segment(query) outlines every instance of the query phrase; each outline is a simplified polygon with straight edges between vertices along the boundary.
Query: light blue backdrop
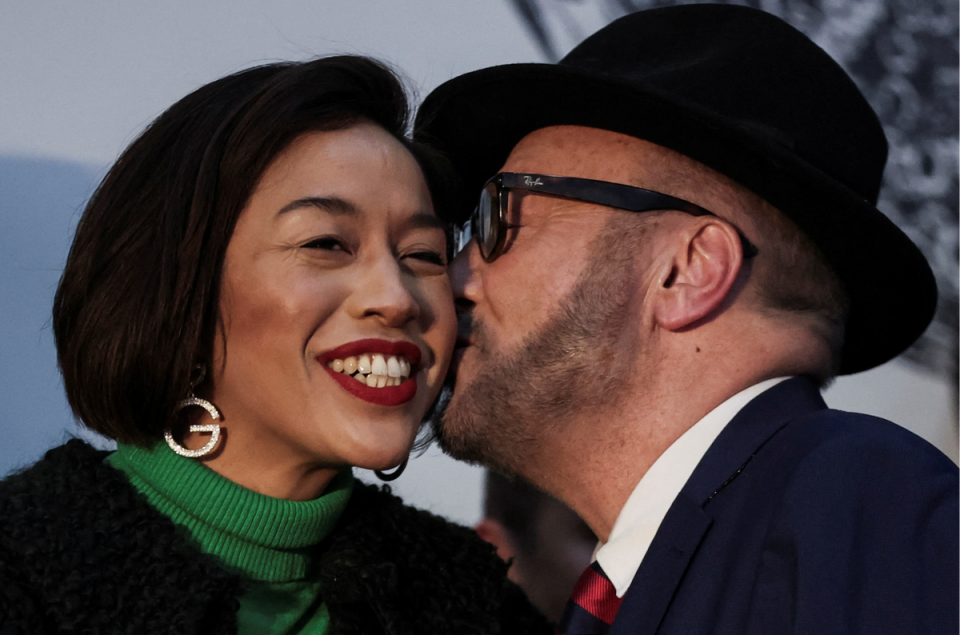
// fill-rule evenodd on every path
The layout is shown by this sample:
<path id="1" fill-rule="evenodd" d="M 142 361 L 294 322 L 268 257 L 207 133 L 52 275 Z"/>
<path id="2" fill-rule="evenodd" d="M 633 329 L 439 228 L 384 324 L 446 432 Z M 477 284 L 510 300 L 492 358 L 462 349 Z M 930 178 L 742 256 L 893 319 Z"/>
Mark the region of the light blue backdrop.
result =
<path id="1" fill-rule="evenodd" d="M 53 296 L 81 207 L 94 189 L 97 176 L 94 170 L 78 163 L 24 157 L 0 157 L 0 272 L 0 324 L 3 334 L 0 338 L 0 392 L 3 396 L 0 417 L 3 432 L 0 447 L 0 472 L 38 458 L 42 451 L 65 438 L 74 427 L 72 417 L 67 406 L 56 364 L 50 316 Z"/>

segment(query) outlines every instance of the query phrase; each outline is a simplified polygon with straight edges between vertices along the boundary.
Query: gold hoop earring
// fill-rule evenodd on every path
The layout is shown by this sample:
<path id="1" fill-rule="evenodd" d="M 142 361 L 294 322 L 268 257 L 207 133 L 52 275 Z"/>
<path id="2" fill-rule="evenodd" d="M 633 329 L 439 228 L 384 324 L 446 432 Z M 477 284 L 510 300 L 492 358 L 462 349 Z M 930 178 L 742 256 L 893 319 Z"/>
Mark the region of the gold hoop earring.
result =
<path id="1" fill-rule="evenodd" d="M 221 418 L 221 413 L 212 403 L 204 399 L 198 398 L 193 394 L 193 390 L 202 380 L 205 374 L 205 367 L 199 366 L 199 378 L 191 384 L 191 388 L 189 396 L 177 404 L 174 413 L 175 414 L 188 407 L 195 406 L 203 407 L 214 421 L 210 424 L 198 424 L 190 425 L 188 429 L 191 432 L 210 432 L 211 436 L 207 443 L 199 449 L 191 450 L 181 445 L 174 439 L 171 428 L 167 428 L 164 432 L 164 437 L 169 447 L 177 454 L 189 458 L 199 458 L 211 453 L 216 447 L 220 438 L 221 427 L 216 421 Z"/>

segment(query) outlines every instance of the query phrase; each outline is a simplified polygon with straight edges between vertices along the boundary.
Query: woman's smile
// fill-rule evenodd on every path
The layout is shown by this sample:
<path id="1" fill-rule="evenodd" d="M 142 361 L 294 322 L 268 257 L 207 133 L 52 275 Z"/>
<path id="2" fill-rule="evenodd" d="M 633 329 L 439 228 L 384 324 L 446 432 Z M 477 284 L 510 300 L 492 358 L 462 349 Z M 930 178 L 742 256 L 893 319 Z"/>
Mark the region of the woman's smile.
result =
<path id="1" fill-rule="evenodd" d="M 395 342 L 379 339 L 364 339 L 351 342 L 321 354 L 317 358 L 330 374 L 347 392 L 365 401 L 384 406 L 396 406 L 404 404 L 414 398 L 418 389 L 417 376 L 420 369 L 421 352 L 417 346 L 409 342 L 399 341 Z"/>

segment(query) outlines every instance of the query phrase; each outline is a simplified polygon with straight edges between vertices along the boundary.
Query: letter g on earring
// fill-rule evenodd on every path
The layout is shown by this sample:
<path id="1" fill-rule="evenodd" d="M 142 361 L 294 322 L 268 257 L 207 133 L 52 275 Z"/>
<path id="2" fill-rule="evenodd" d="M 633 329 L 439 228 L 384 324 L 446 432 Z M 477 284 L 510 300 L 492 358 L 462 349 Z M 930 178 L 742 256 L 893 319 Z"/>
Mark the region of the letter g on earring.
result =
<path id="1" fill-rule="evenodd" d="M 189 432 L 210 432 L 211 436 L 207 443 L 199 449 L 191 450 L 181 445 L 174 439 L 171 428 L 167 428 L 164 432 L 164 438 L 171 449 L 179 455 L 190 458 L 198 458 L 206 455 L 213 451 L 218 443 L 220 436 L 220 426 L 217 422 L 210 424 L 195 424 L 189 426 Z M 181 401 L 177 406 L 175 413 L 187 407 L 194 406 L 204 407 L 214 421 L 220 419 L 220 413 L 213 404 L 206 400 L 194 397 L 190 397 Z"/>

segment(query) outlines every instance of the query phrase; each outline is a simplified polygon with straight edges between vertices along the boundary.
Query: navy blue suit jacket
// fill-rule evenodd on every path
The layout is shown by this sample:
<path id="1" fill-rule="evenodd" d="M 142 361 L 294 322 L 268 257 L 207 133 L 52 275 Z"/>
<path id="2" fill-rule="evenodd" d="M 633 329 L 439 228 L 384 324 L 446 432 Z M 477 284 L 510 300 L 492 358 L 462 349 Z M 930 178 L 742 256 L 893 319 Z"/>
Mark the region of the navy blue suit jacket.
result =
<path id="1" fill-rule="evenodd" d="M 668 512 L 625 596 L 609 635 L 642 634 L 865 634 L 958 633 L 958 470 L 950 460 L 920 438 L 883 419 L 827 409 L 814 382 L 802 377 L 785 381 L 755 398 L 731 421 L 710 448 Z"/>

